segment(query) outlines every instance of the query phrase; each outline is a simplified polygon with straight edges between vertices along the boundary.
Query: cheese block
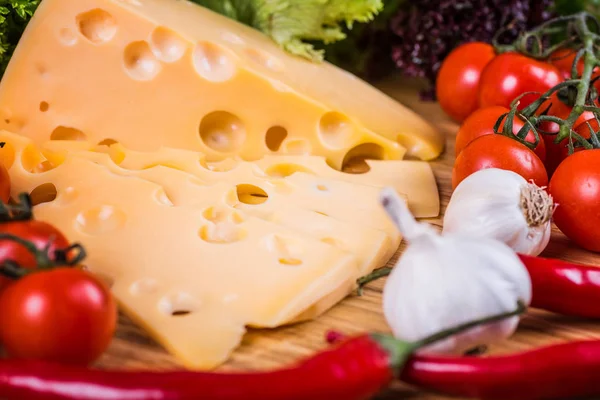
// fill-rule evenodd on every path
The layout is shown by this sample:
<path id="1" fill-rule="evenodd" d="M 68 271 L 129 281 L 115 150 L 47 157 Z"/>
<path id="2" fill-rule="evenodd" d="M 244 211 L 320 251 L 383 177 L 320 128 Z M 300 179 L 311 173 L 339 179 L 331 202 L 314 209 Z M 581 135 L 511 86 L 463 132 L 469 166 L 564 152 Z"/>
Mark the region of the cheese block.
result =
<path id="1" fill-rule="evenodd" d="M 211 368 L 226 360 L 230 352 L 239 344 L 247 326 L 274 327 L 293 320 L 307 311 L 319 308 L 318 299 L 332 303 L 332 293 L 342 298 L 354 287 L 358 266 L 356 257 L 340 248 L 279 224 L 246 215 L 242 212 L 226 208 L 226 203 L 212 205 L 216 208 L 222 206 L 223 213 L 196 206 L 176 206 L 169 201 L 163 187 L 144 179 L 116 174 L 103 166 L 78 157 L 68 157 L 60 167 L 41 172 L 31 172 L 33 148 L 29 147 L 3 158 L 16 185 L 14 195 L 29 186 L 40 201 L 43 191 L 50 195 L 50 184 L 55 190 L 54 196 L 49 195 L 33 209 L 37 219 L 53 224 L 72 240 L 84 244 L 88 254 L 85 264 L 90 270 L 112 280 L 112 290 L 124 311 L 190 368 Z"/>
<path id="2" fill-rule="evenodd" d="M 322 154 L 336 169 L 355 156 L 386 159 L 401 159 L 405 154 L 425 160 L 436 158 L 444 148 L 444 136 L 416 114 L 368 84 L 330 64 L 313 62 L 287 54 L 262 33 L 185 0 L 43 0 L 22 37 L 0 84 L 0 127 L 22 134 L 39 142 L 51 139 L 87 139 L 96 143 L 108 139 L 116 140 L 134 150 L 155 150 L 162 146 L 201 151 L 212 156 L 238 155 L 247 160 L 255 160 L 266 154 Z"/>
<path id="3" fill-rule="evenodd" d="M 55 164 L 59 164 L 68 155 L 76 154 L 104 164 L 118 162 L 120 167 L 132 165 L 132 169 L 123 168 L 115 169 L 116 164 L 109 167 L 121 175 L 134 173 L 138 176 L 155 181 L 147 172 L 157 166 L 164 166 L 171 170 L 188 172 L 198 178 L 195 182 L 199 185 L 212 185 L 219 182 L 226 182 L 231 184 L 225 187 L 242 199 L 235 207 L 244 210 L 250 210 L 268 219 L 272 213 L 273 206 L 288 204 L 338 219 L 385 232 L 390 241 L 384 257 L 391 258 L 400 244 L 401 236 L 378 202 L 379 187 L 357 184 L 339 180 L 324 178 L 307 173 L 301 172 L 285 177 L 269 177 L 262 170 L 252 163 L 245 162 L 237 163 L 233 160 L 220 161 L 218 168 L 211 168 L 195 153 L 164 150 L 163 154 L 169 154 L 173 156 L 166 159 L 160 155 L 153 157 L 151 153 L 133 153 L 132 164 L 128 163 L 129 153 L 123 150 L 122 146 L 109 146 L 120 150 L 115 152 L 108 149 L 113 161 L 102 153 L 82 150 L 88 147 L 85 142 L 68 142 L 62 143 L 52 141 L 42 145 L 43 153 Z M 177 188 L 167 179 L 156 183 Z"/>

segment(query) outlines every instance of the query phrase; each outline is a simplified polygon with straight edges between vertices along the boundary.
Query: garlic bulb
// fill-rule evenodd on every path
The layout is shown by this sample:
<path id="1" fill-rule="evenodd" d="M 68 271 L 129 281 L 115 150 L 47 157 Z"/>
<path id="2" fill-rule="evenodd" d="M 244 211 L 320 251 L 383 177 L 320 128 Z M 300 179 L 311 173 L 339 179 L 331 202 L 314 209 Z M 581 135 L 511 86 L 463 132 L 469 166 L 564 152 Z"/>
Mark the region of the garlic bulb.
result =
<path id="1" fill-rule="evenodd" d="M 542 188 L 526 181 L 523 177 L 511 171 L 492 168 L 478 171 L 461 182 L 453 193 L 444 217 L 443 233 L 462 233 L 474 236 L 492 238 L 503 242 L 519 253 L 534 256 L 538 255 L 547 247 L 551 234 L 551 219 L 554 208 L 552 197 Z"/>
<path id="2" fill-rule="evenodd" d="M 394 334 L 398 339 L 414 342 L 459 324 L 512 310 L 519 300 L 529 306 L 531 299 L 531 282 L 528 272 L 514 251 L 503 243 L 492 239 L 468 236 L 458 233 L 439 234 L 431 225 L 417 222 L 405 204 L 391 187 L 382 190 L 381 202 L 409 244 L 390 273 L 384 288 L 383 297 L 384 315 Z M 512 335 L 518 324 L 519 316 L 472 329 L 423 349 L 426 353 L 461 353 L 479 345 L 492 343 Z"/>

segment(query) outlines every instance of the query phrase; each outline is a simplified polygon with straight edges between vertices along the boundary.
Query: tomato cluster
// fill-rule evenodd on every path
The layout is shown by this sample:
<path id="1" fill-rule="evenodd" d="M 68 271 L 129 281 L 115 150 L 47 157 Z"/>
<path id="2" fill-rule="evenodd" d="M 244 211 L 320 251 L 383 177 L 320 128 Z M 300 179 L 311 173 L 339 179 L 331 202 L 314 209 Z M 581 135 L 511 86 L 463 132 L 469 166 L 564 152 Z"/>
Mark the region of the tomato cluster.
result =
<path id="1" fill-rule="evenodd" d="M 457 157 L 453 171 L 452 182 L 454 188 L 465 178 L 478 170 L 486 168 L 498 168 L 511 170 L 542 187 L 547 187 L 557 204 L 554 220 L 559 229 L 575 242 L 586 249 L 600 252 L 600 232 L 597 228 L 600 224 L 600 150 L 585 150 L 581 147 L 575 147 L 575 153 L 569 156 L 568 139 L 556 144 L 557 123 L 545 121 L 536 126 L 539 139 L 534 147 L 536 140 L 534 133 L 530 130 L 524 140 L 531 143 L 529 147 L 517 140 L 516 135 L 526 123 L 517 114 L 513 122 L 512 134 L 505 132 L 503 128 L 512 103 L 519 98 L 518 110 L 522 110 L 539 98 L 540 94 L 571 78 L 573 68 L 579 76 L 583 71 L 583 60 L 575 63 L 576 51 L 565 49 L 556 50 L 546 61 L 536 60 L 515 52 L 495 54 L 492 45 L 474 42 L 457 47 L 443 62 L 438 77 L 436 90 L 440 105 L 449 116 L 462 124 L 456 138 L 455 149 Z M 538 108 L 537 113 L 543 112 L 563 120 L 567 119 L 572 110 L 567 92 L 556 92 Z M 600 127 L 592 112 L 586 111 L 575 122 L 574 131 L 588 140 Z M 595 70 L 591 81 L 596 93 L 600 92 L 600 70 Z M 494 134 L 494 127 L 500 119 L 499 134 Z"/>
<path id="2" fill-rule="evenodd" d="M 41 360 L 79 365 L 86 365 L 94 361 L 106 350 L 112 339 L 117 324 L 117 309 L 115 300 L 106 285 L 79 265 L 68 262 L 73 248 L 63 234 L 52 225 L 33 219 L 30 213 L 28 218 L 15 218 L 11 215 L 4 215 L 0 224 L 0 266 L 3 274 L 0 278 L 0 341 L 7 356 L 12 358 Z M 6 205 L 9 200 L 11 187 L 10 178 L 5 167 L 0 162 L 0 199 Z"/>

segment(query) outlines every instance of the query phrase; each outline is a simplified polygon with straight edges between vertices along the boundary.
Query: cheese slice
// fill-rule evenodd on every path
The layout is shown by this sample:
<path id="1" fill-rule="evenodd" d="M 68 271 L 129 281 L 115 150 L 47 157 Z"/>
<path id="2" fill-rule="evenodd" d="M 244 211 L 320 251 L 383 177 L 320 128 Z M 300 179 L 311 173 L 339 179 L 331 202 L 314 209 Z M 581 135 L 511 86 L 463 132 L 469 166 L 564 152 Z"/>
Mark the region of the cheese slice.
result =
<path id="1" fill-rule="evenodd" d="M 76 157 L 68 157 L 60 167 L 42 172 L 30 172 L 28 163 L 34 162 L 32 147 L 16 152 L 9 173 L 16 184 L 13 195 L 29 187 L 33 190 L 48 190 L 51 181 L 56 192 L 33 209 L 37 219 L 53 224 L 72 240 L 83 243 L 88 253 L 85 263 L 90 270 L 114 281 L 112 290 L 124 311 L 190 368 L 212 368 L 223 362 L 239 343 L 247 326 L 274 327 L 293 320 L 314 307 L 320 298 L 332 303 L 331 293 L 344 297 L 354 287 L 358 266 L 356 257 L 340 248 L 278 224 L 253 217 L 227 207 L 227 203 L 213 204 L 221 213 L 195 206 L 176 206 L 171 203 L 160 185 L 137 177 L 117 175 L 104 166 Z"/>
<path id="2" fill-rule="evenodd" d="M 228 158 L 212 161 L 205 154 L 188 150 L 164 147 L 152 152 L 143 152 L 127 149 L 121 143 L 112 143 L 100 146 L 88 141 L 61 141 L 47 141 L 42 146 L 48 157 L 54 157 L 58 163 L 71 151 L 89 150 L 108 153 L 117 165 L 127 169 L 147 169 L 157 165 L 161 165 L 191 173 L 207 183 L 239 180 L 239 173 L 234 171 L 244 168 L 254 169 L 256 165 L 261 171 L 256 170 L 255 174 L 266 179 L 283 178 L 299 172 L 351 183 L 380 187 L 390 186 L 405 196 L 414 215 L 418 218 L 428 218 L 438 216 L 440 208 L 439 194 L 435 177 L 429 163 L 420 161 L 396 160 L 389 161 L 365 160 L 366 168 L 353 169 L 360 172 L 341 172 L 329 166 L 324 158 L 319 156 L 268 155 L 252 163 L 253 167 L 247 166 L 248 162 L 233 158 Z"/>
<path id="3" fill-rule="evenodd" d="M 384 161 L 376 160 L 365 160 L 367 171 L 359 173 L 342 172 L 329 166 L 325 158 L 319 156 L 277 155 L 268 155 L 254 162 L 262 171 L 266 177 L 277 178 L 284 178 L 296 173 L 312 174 L 324 178 L 333 179 L 356 184 L 375 186 L 380 188 L 388 186 L 405 195 L 412 212 L 418 218 L 438 217 L 440 208 L 439 195 L 434 174 L 429 163 L 421 161 L 397 160 Z M 228 159 L 211 162 L 205 155 L 192 151 L 162 147 L 154 153 L 142 152 L 125 149 L 121 144 L 113 144 L 108 151 L 116 162 L 124 168 L 133 169 L 142 169 L 157 165 L 163 165 L 190 172 L 208 182 L 227 180 L 229 171 L 233 170 L 246 163 Z"/>
<path id="4" fill-rule="evenodd" d="M 425 160 L 436 158 L 443 149 L 445 137 L 422 118 L 365 82 L 327 63 L 315 63 L 287 54 L 262 33 L 184 0 L 43 0 L 22 37 L 0 84 L 0 127 L 33 138 L 37 143 L 50 139 L 87 139 L 96 143 L 108 139 L 113 139 L 134 150 L 155 150 L 162 146 L 201 151 L 211 156 L 238 155 L 247 160 L 255 160 L 266 154 L 321 154 L 337 169 L 354 156 L 400 160 L 405 154 Z"/>
<path id="5" fill-rule="evenodd" d="M 39 202 L 40 193 L 37 187 L 44 188 L 53 183 L 43 172 L 59 168 L 62 174 L 69 174 L 64 164 L 67 159 L 73 157 L 80 157 L 105 166 L 112 172 L 119 175 L 135 176 L 161 185 L 164 191 L 165 203 L 171 203 L 177 206 L 195 206 L 204 209 L 206 219 L 221 221 L 234 210 L 244 210 L 242 215 L 255 216 L 310 235 L 319 240 L 339 247 L 351 253 L 357 258 L 358 266 L 355 279 L 386 263 L 397 248 L 397 234 L 390 240 L 386 233 L 380 230 L 355 223 L 341 221 L 323 214 L 294 206 L 294 198 L 283 198 L 275 192 L 280 201 L 266 201 L 258 207 L 254 205 L 245 206 L 240 199 L 236 183 L 215 182 L 209 186 L 188 173 L 175 169 L 159 165 L 139 170 L 128 170 L 117 166 L 107 153 L 87 151 L 84 142 L 62 142 L 60 147 L 53 142 L 39 148 L 28 139 L 5 131 L 0 131 L 0 140 L 5 144 L 0 154 L 4 160 L 18 158 L 25 169 L 40 179 L 33 179 L 30 174 L 12 176 L 14 193 L 34 191 L 34 203 Z M 316 310 L 313 306 L 310 311 L 302 314 L 303 319 L 316 317 Z M 329 296 L 337 302 L 346 294 Z M 319 309 L 326 309 L 325 301 L 319 301 Z M 10 169 L 14 162 L 5 162 Z"/>
<path id="6" fill-rule="evenodd" d="M 197 153 L 164 148 L 157 153 L 128 152 L 119 145 L 110 146 L 109 153 L 113 160 L 101 153 L 84 150 L 90 146 L 85 142 L 64 142 L 52 141 L 42 145 L 43 153 L 56 164 L 60 164 L 64 158 L 73 154 L 107 165 L 119 174 L 132 174 L 177 189 L 176 179 L 164 178 L 166 174 L 182 170 L 196 176 L 198 185 L 213 185 L 220 182 L 227 182 L 226 189 L 234 194 L 232 198 L 243 198 L 234 207 L 251 212 L 264 218 L 272 218 L 273 207 L 283 207 L 287 204 L 358 225 L 383 231 L 389 237 L 389 244 L 383 257 L 387 260 L 392 257 L 400 244 L 401 236 L 378 202 L 379 188 L 372 186 L 325 178 L 302 172 L 284 177 L 269 177 L 262 170 L 252 163 L 244 162 L 238 163 L 233 160 L 222 161 L 211 168 Z M 149 172 L 156 166 L 168 167 L 171 171 L 166 170 L 159 175 Z M 118 162 L 120 168 L 115 169 L 114 162 Z"/>

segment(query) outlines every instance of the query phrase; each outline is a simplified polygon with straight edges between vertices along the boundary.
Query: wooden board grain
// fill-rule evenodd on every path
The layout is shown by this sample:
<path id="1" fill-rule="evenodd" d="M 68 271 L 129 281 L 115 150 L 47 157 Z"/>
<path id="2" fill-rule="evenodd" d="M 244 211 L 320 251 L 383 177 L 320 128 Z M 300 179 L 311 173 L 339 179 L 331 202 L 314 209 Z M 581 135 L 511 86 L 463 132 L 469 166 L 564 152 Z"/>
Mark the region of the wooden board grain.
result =
<path id="1" fill-rule="evenodd" d="M 324 335 L 327 330 L 334 329 L 349 334 L 370 331 L 389 332 L 381 310 L 381 294 L 384 280 L 369 285 L 362 297 L 351 296 L 316 320 L 272 330 L 252 330 L 245 338 L 241 347 L 236 350 L 229 362 L 222 366 L 219 370 L 259 370 L 283 366 L 325 348 Z M 489 354 L 504 354 L 546 344 L 576 339 L 600 337 L 600 322 L 565 317 L 532 309 L 523 319 L 517 332 L 510 340 L 490 348 Z M 125 317 L 121 316 L 118 332 L 110 348 L 97 364 L 102 368 L 124 368 L 169 369 L 178 367 L 178 362 Z M 451 171 L 454 158 L 453 143 L 458 126 L 445 116 L 436 103 L 419 102 L 417 92 L 421 83 L 396 78 L 378 85 L 385 91 L 433 123 L 447 135 L 447 148 L 444 154 L 432 164 L 437 179 L 443 206 L 442 212 L 451 195 Z M 554 229 L 551 244 L 543 255 L 578 262 L 600 265 L 600 256 L 580 249 L 569 242 L 558 230 Z M 378 400 L 404 398 L 441 400 L 445 397 L 419 391 L 401 384 L 394 384 L 391 388 L 378 396 Z M 437 226 L 441 226 L 441 218 L 429 220 Z M 389 264 L 393 264 L 404 247 L 403 243 L 396 256 Z"/>

